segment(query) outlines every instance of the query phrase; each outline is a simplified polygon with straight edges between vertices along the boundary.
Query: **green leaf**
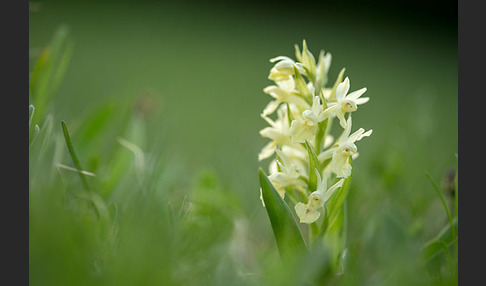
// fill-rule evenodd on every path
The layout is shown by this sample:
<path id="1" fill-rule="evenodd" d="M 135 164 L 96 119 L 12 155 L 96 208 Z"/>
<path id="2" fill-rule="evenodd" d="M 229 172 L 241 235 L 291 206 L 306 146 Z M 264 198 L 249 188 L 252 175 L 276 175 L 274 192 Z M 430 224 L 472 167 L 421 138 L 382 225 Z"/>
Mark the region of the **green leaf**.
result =
<path id="1" fill-rule="evenodd" d="M 274 234 L 279 252 L 283 257 L 291 254 L 299 254 L 307 251 L 307 247 L 300 231 L 288 205 L 281 197 L 269 180 L 260 167 L 259 170 L 259 174 L 263 200 L 265 204 L 265 208 L 268 214 Z"/>
<path id="2" fill-rule="evenodd" d="M 452 224 L 453 228 L 451 228 L 451 224 L 447 224 L 436 236 L 425 243 L 422 248 L 426 261 L 430 261 L 444 250 L 444 245 L 449 247 L 457 240 L 457 236 L 454 234 L 457 233 L 458 221 L 455 217 Z"/>
<path id="3" fill-rule="evenodd" d="M 310 92 L 304 79 L 296 67 L 294 65 L 294 69 L 295 77 L 294 75 L 295 81 L 295 85 L 297 90 L 303 98 L 304 99 L 310 104 L 308 105 L 312 105 L 312 96 Z"/>
<path id="4" fill-rule="evenodd" d="M 308 189 L 312 191 L 316 190 L 317 188 L 317 176 L 314 170 L 316 169 L 319 170 L 319 161 L 316 152 L 313 147 L 309 144 L 307 140 L 306 140 L 304 144 L 304 146 L 306 149 L 308 153 L 309 161 L 309 174 Z"/>
<path id="5" fill-rule="evenodd" d="M 302 56 L 301 54 L 302 59 L 301 63 L 303 64 L 305 70 L 306 70 L 309 80 L 313 83 L 315 82 L 316 72 L 316 62 L 314 57 L 311 52 L 307 49 L 307 45 L 305 40 L 303 40 L 303 47 Z"/>
<path id="6" fill-rule="evenodd" d="M 331 264 L 334 271 L 337 271 L 342 260 L 342 252 L 344 251 L 346 243 L 346 234 L 347 230 L 346 223 L 346 202 L 339 209 L 334 220 L 331 224 L 327 225 L 327 229 L 321 229 L 321 234 L 317 237 L 322 237 L 324 243 L 328 248 L 330 252 L 330 258 L 332 262 Z"/>
<path id="7" fill-rule="evenodd" d="M 344 203 L 349 191 L 349 188 L 353 172 L 351 170 L 351 174 L 344 180 L 343 185 L 333 196 L 329 201 L 328 205 L 329 205 L 330 209 L 329 214 L 329 226 L 332 226 L 339 213 L 340 210 Z M 352 160 L 353 159 L 349 158 L 350 163 L 352 166 Z"/>
<path id="8" fill-rule="evenodd" d="M 326 119 L 318 123 L 318 132 L 316 133 L 315 140 L 315 149 L 317 153 L 320 153 L 325 139 L 326 131 L 328 123 L 329 118 L 326 118 Z"/>
<path id="9" fill-rule="evenodd" d="M 289 126 L 291 126 L 291 124 L 294 119 L 291 112 L 290 107 L 288 103 L 286 103 L 287 108 L 287 112 L 288 118 Z"/>
<path id="10" fill-rule="evenodd" d="M 302 55 L 300 51 L 299 46 L 296 44 L 294 44 L 295 52 L 296 57 L 299 62 L 302 62 Z"/>

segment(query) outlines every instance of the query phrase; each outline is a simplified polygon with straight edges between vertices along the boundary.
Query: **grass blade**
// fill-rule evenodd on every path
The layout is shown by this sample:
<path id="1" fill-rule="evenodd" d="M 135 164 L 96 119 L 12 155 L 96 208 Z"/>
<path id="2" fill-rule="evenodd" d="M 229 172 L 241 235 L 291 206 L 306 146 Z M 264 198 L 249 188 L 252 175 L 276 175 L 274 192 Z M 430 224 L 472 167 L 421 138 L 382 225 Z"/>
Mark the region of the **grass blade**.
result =
<path id="1" fill-rule="evenodd" d="M 32 72 L 32 76 L 29 82 L 29 99 L 35 107 L 36 111 L 32 119 L 31 118 L 32 125 L 39 124 L 45 113 L 46 112 L 50 102 L 55 95 L 67 69 L 70 60 L 73 47 L 73 43 L 69 38 L 69 28 L 65 25 L 61 25 L 56 31 L 48 46 L 45 47 Z"/>
<path id="2" fill-rule="evenodd" d="M 262 196 L 265 204 L 265 208 L 268 214 L 272 226 L 278 249 L 282 257 L 292 253 L 297 254 L 308 251 L 301 233 L 292 215 L 290 208 L 280 196 L 260 167 L 259 172 L 260 182 L 262 190 Z"/>
<path id="3" fill-rule="evenodd" d="M 445 210 L 451 227 L 453 232 L 453 236 L 455 237 L 456 236 L 455 229 L 453 226 L 453 221 L 452 216 L 447 203 L 444 197 L 440 188 L 433 180 L 430 175 L 431 174 L 426 173 L 426 176 L 429 180 L 433 186 L 439 197 Z"/>
<path id="4" fill-rule="evenodd" d="M 85 176 L 82 172 L 82 168 L 79 160 L 75 152 L 69 132 L 66 123 L 63 121 L 61 121 L 61 125 L 63 133 L 69 153 L 76 168 L 79 172 L 77 172 L 86 190 L 89 190 L 89 186 L 87 180 Z"/>
<path id="5" fill-rule="evenodd" d="M 449 246 L 456 240 L 456 236 L 453 235 L 457 230 L 457 219 L 455 218 L 452 223 L 453 228 L 448 224 L 441 230 L 438 235 L 427 242 L 423 244 L 422 250 L 424 253 L 426 261 L 429 261 L 441 252 L 443 248 L 441 244 Z"/>
<path id="6" fill-rule="evenodd" d="M 455 183 L 455 188 L 454 205 L 454 210 L 455 216 L 457 219 L 458 215 L 458 161 L 457 163 L 456 161 Z M 456 159 L 458 159 L 457 154 L 456 155 Z"/>

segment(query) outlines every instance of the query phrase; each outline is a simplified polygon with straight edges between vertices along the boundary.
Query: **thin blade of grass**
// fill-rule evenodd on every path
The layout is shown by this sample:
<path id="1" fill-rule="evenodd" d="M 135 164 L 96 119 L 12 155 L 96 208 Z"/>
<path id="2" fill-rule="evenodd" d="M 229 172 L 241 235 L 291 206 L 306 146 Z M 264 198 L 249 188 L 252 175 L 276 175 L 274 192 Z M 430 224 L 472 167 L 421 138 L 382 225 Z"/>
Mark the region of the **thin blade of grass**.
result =
<path id="1" fill-rule="evenodd" d="M 80 178 L 85 189 L 88 190 L 90 189 L 89 186 L 88 182 L 84 174 L 81 172 L 83 169 L 77 156 L 70 136 L 69 133 L 66 123 L 63 121 L 61 121 L 61 125 L 64 137 L 69 153 L 76 168 L 79 172 L 77 172 L 80 177 Z"/>
<path id="2" fill-rule="evenodd" d="M 458 216 L 458 160 L 456 163 L 455 181 L 455 190 L 454 195 L 455 193 L 454 200 L 454 209 L 456 219 Z M 457 153 L 456 155 L 456 159 L 458 159 Z"/>
<path id="3" fill-rule="evenodd" d="M 75 172 L 81 173 L 85 175 L 92 176 L 97 176 L 94 173 L 82 170 L 77 170 L 79 169 L 74 168 L 58 163 L 55 164 L 56 167 L 68 170 Z"/>
<path id="4" fill-rule="evenodd" d="M 33 116 L 34 114 L 35 109 L 34 105 L 30 104 L 32 105 L 29 105 L 29 131 L 31 126 Z"/>
<path id="5" fill-rule="evenodd" d="M 50 102 L 55 95 L 60 84 L 61 83 L 70 60 L 73 47 L 73 44 L 68 37 L 69 33 L 69 28 L 65 25 L 61 25 L 56 31 L 48 46 L 45 47 L 34 68 L 31 79 L 29 83 L 29 100 L 36 106 L 36 112 L 31 121 L 33 125 L 40 123 L 48 107 Z"/>
<path id="6" fill-rule="evenodd" d="M 449 246 L 456 241 L 456 237 L 455 237 L 454 233 L 457 227 L 457 217 L 453 221 L 453 227 L 451 230 L 451 225 L 447 224 L 435 237 L 423 244 L 422 251 L 424 252 L 425 260 L 428 261 L 432 260 L 436 256 L 444 249 L 441 244 Z"/>
<path id="7" fill-rule="evenodd" d="M 446 201 L 439 186 L 435 182 L 431 177 L 430 174 L 426 173 L 426 176 L 433 186 L 435 191 L 436 191 L 446 212 L 450 225 L 451 229 L 452 228 L 454 238 L 456 236 L 455 229 L 453 225 L 453 219 Z"/>

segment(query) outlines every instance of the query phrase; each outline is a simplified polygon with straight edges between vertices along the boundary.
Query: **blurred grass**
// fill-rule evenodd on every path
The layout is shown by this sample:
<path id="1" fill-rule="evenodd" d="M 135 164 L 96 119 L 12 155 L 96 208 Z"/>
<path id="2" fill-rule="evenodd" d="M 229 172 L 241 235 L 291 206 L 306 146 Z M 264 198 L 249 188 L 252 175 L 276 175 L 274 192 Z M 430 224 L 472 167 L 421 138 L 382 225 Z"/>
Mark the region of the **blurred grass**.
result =
<path id="1" fill-rule="evenodd" d="M 294 285 L 317 275 L 325 261 L 311 256 L 305 263 L 292 262 L 279 266 L 277 250 L 269 221 L 259 199 L 258 169 L 257 154 L 266 141 L 257 132 L 267 124 L 258 116 L 269 99 L 261 90 L 268 85 L 269 58 L 280 55 L 293 56 L 293 45 L 305 39 L 315 56 L 321 48 L 332 53 L 330 82 L 344 66 L 353 90 L 366 86 L 371 100 L 353 115 L 355 128 L 373 129 L 373 135 L 359 144 L 360 158 L 353 163 L 355 170 L 348 197 L 349 273 L 336 281 L 346 285 L 432 285 L 430 278 L 418 261 L 421 245 L 436 235 L 448 222 L 440 201 L 425 174 L 440 184 L 449 169 L 455 167 L 458 142 L 457 81 L 457 37 L 450 27 L 440 29 L 411 22 L 385 23 L 368 16 L 330 13 L 304 21 L 290 12 L 245 9 L 235 6 L 206 6 L 202 4 L 145 2 L 43 1 L 38 10 L 29 12 L 30 71 L 62 23 L 69 26 L 68 38 L 74 42 L 70 61 L 58 90 L 49 96 L 50 101 L 39 124 L 41 132 L 30 149 L 29 168 L 30 281 L 37 285 L 149 285 L 162 283 L 180 285 Z M 97 174 L 89 181 L 106 204 L 110 214 L 108 222 L 101 223 L 76 195 L 83 186 L 74 172 L 54 167 L 54 163 L 71 164 L 59 124 L 62 119 L 67 123 L 76 151 L 85 170 Z M 120 143 L 120 138 L 140 147 L 144 161 L 142 169 L 135 164 L 137 153 Z"/>

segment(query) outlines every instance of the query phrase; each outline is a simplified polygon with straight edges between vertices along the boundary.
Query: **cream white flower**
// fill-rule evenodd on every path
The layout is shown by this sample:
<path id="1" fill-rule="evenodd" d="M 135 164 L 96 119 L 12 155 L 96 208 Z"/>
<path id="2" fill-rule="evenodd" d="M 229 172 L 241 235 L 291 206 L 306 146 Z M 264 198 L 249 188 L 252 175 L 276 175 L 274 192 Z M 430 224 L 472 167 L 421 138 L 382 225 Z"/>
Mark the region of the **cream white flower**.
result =
<path id="1" fill-rule="evenodd" d="M 305 70 L 300 62 L 296 62 L 290 58 L 285 56 L 279 56 L 271 59 L 270 60 L 271 63 L 278 62 L 274 66 L 270 71 L 268 78 L 276 82 L 278 81 L 287 80 L 294 75 L 294 66 L 301 74 L 305 74 Z"/>
<path id="2" fill-rule="evenodd" d="M 286 80 L 278 81 L 277 80 L 276 85 L 271 85 L 266 87 L 263 91 L 273 97 L 275 100 L 270 102 L 265 108 L 262 115 L 268 115 L 273 113 L 278 107 L 280 103 L 285 103 L 294 104 L 299 107 L 304 108 L 310 108 L 309 104 L 296 92 L 294 79 L 291 77 Z"/>
<path id="3" fill-rule="evenodd" d="M 369 99 L 368 97 L 360 98 L 361 95 L 365 93 L 367 89 L 365 88 L 360 89 L 349 94 L 347 94 L 349 90 L 350 86 L 349 78 L 347 76 L 344 81 L 337 86 L 336 91 L 336 101 L 327 103 L 328 108 L 324 112 L 326 118 L 332 116 L 336 116 L 339 118 L 340 124 L 344 129 L 346 125 L 346 121 L 344 115 L 349 112 L 353 112 L 357 110 L 357 106 L 366 103 Z"/>
<path id="4" fill-rule="evenodd" d="M 309 195 L 307 204 L 300 202 L 296 204 L 294 208 L 298 217 L 299 217 L 301 223 L 305 223 L 309 224 L 315 222 L 320 217 L 320 213 L 319 209 L 324 206 L 325 202 L 333 195 L 338 188 L 342 187 L 344 179 L 340 179 L 339 181 L 328 189 L 327 188 L 327 179 L 325 176 L 322 180 L 318 169 L 315 170 L 317 177 L 317 190 L 313 192 Z"/>
<path id="5" fill-rule="evenodd" d="M 300 175 L 307 178 L 308 157 L 308 153 L 304 146 L 300 144 L 294 144 L 292 145 L 285 145 L 281 146 L 281 150 L 285 155 L 296 167 L 299 171 Z M 273 172 L 278 172 L 278 166 L 276 157 L 269 166 L 269 170 L 270 174 L 275 173 Z"/>
<path id="6" fill-rule="evenodd" d="M 274 172 L 268 177 L 273 183 L 283 187 L 292 185 L 305 187 L 305 182 L 300 179 L 301 171 L 299 167 L 292 161 L 280 150 L 276 149 L 276 151 L 280 160 L 276 160 L 279 167 L 281 171 Z"/>
<path id="7" fill-rule="evenodd" d="M 276 100 L 273 100 L 269 102 L 264 109 L 261 115 L 262 117 L 266 117 L 269 115 L 270 115 L 280 106 L 281 102 Z"/>
<path id="8" fill-rule="evenodd" d="M 266 127 L 260 131 L 260 136 L 268 138 L 273 140 L 263 147 L 261 151 L 258 156 L 258 160 L 260 161 L 267 158 L 271 156 L 275 153 L 275 149 L 277 145 L 284 145 L 293 144 L 290 133 L 290 128 L 288 120 L 287 109 L 285 106 L 281 106 L 277 111 L 278 118 L 274 121 L 265 115 L 261 115 L 270 125 L 270 127 Z"/>
<path id="9" fill-rule="evenodd" d="M 338 178 L 347 178 L 351 173 L 352 167 L 349 161 L 349 157 L 352 156 L 354 157 L 357 153 L 357 147 L 354 143 L 360 140 L 364 137 L 370 136 L 372 133 L 371 129 L 365 132 L 364 128 L 360 128 L 352 134 L 350 136 L 351 126 L 352 126 L 351 115 L 349 115 L 346 125 L 345 129 L 338 142 L 338 144 L 322 153 L 318 155 L 319 162 L 321 162 L 332 157 L 331 163 L 331 170 L 335 173 Z"/>
<path id="10" fill-rule="evenodd" d="M 324 120 L 325 116 L 323 106 L 320 102 L 320 98 L 314 95 L 312 107 L 302 112 L 302 118 L 298 118 L 292 121 L 290 128 L 290 133 L 292 137 L 293 142 L 302 143 L 306 140 L 311 140 L 315 135 L 318 129 L 318 123 Z"/>

